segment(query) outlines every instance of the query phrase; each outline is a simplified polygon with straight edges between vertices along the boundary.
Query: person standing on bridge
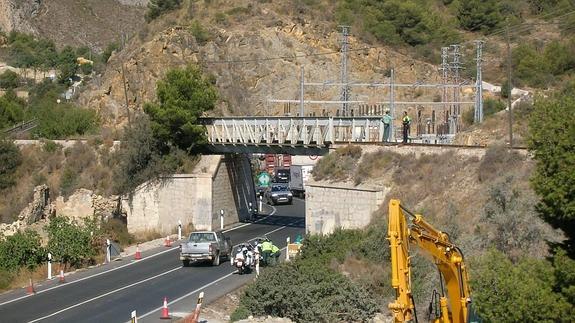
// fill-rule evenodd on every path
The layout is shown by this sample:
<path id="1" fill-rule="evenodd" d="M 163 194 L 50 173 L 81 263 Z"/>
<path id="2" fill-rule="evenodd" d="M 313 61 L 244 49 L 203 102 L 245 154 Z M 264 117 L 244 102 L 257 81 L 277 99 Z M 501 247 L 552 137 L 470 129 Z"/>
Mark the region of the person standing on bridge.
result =
<path id="1" fill-rule="evenodd" d="M 390 114 L 390 110 L 388 109 L 385 110 L 385 115 L 383 116 L 382 121 L 384 126 L 383 137 L 383 142 L 389 142 L 390 140 L 391 128 L 392 118 Z"/>
<path id="2" fill-rule="evenodd" d="M 403 143 L 407 143 L 408 141 L 408 137 L 410 132 L 411 118 L 408 114 L 408 112 L 406 111 L 404 111 L 404 115 L 402 119 L 403 131 Z"/>

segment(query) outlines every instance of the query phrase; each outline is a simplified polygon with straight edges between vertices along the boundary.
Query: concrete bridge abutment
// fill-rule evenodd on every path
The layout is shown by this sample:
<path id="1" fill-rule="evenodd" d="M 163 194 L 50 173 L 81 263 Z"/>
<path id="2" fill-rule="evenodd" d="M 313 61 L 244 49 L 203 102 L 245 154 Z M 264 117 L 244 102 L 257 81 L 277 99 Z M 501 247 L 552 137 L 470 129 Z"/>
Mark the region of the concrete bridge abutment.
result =
<path id="1" fill-rule="evenodd" d="M 256 206 L 256 200 L 250 162 L 247 156 L 242 154 L 219 155 L 203 156 L 193 171 L 189 174 L 176 174 L 145 183 L 139 186 L 131 196 L 125 196 L 122 200 L 122 208 L 127 217 L 128 232 L 138 235 L 150 232 L 156 232 L 162 235 L 176 233 L 179 220 L 185 228 L 189 226 L 196 230 L 220 230 L 220 214 L 223 209 L 225 227 L 249 218 L 248 206 L 250 202 Z"/>

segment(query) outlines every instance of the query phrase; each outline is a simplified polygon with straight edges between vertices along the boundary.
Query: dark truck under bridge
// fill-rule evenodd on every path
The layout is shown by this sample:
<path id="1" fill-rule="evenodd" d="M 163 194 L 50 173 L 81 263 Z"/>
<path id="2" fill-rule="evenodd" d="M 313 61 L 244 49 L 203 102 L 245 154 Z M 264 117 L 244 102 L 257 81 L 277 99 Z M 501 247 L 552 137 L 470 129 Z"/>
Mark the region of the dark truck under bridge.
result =
<path id="1" fill-rule="evenodd" d="M 380 116 L 364 116 L 362 117 L 236 117 L 214 118 L 201 118 L 201 123 L 206 127 L 208 143 L 208 151 L 212 153 L 267 153 L 301 155 L 323 155 L 329 153 L 329 147 L 333 145 L 361 143 L 382 143 L 383 127 Z"/>

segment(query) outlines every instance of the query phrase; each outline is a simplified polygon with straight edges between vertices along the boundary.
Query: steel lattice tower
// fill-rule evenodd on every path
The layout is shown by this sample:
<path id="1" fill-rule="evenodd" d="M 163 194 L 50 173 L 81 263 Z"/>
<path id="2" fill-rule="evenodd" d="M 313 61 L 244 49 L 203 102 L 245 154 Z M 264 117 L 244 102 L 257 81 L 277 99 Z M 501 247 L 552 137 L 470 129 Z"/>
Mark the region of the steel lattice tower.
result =
<path id="1" fill-rule="evenodd" d="M 341 96 L 341 101 L 343 101 L 342 108 L 342 115 L 347 115 L 348 111 L 348 103 L 350 96 L 350 88 L 348 84 L 348 57 L 349 43 L 348 39 L 349 33 L 349 26 L 340 26 L 342 29 L 342 39 L 341 54 L 342 52 L 341 61 L 341 81 L 342 85 Z"/>

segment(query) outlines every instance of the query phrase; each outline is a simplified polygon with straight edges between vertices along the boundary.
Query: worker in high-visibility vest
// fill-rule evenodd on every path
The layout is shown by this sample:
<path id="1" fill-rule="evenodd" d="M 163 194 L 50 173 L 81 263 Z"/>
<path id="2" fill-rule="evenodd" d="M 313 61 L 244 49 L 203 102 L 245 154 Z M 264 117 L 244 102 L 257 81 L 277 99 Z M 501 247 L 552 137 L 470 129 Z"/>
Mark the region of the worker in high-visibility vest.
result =
<path id="1" fill-rule="evenodd" d="M 276 264 L 279 262 L 279 258 L 281 254 L 281 252 L 279 248 L 275 245 L 272 244 L 272 248 L 270 256 L 271 263 L 275 265 Z"/>
<path id="2" fill-rule="evenodd" d="M 403 143 L 407 143 L 408 141 L 409 131 L 410 133 L 411 118 L 408 114 L 407 111 L 404 111 L 404 115 L 402 119 L 403 131 Z"/>
<path id="3" fill-rule="evenodd" d="M 261 245 L 262 254 L 263 258 L 262 260 L 264 265 L 268 265 L 270 256 L 272 253 L 273 245 L 269 240 L 265 240 Z"/>

